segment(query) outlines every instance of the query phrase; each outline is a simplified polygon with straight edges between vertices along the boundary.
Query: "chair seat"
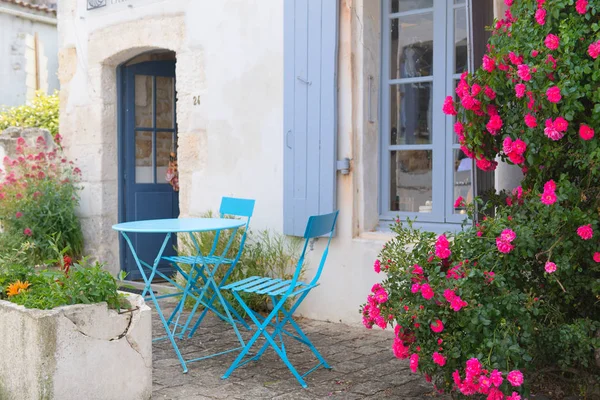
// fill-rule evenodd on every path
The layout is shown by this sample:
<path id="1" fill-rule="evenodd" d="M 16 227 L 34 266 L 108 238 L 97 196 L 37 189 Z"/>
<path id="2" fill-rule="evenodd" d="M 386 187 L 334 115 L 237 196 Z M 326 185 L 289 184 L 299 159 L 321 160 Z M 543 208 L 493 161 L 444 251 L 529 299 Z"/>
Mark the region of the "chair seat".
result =
<path id="1" fill-rule="evenodd" d="M 235 291 L 240 291 L 248 293 L 265 294 L 272 296 L 282 295 L 288 291 L 292 283 L 292 280 L 286 280 L 257 276 L 253 276 L 243 280 L 224 286 L 223 289 Z M 303 282 L 297 281 L 293 289 L 294 291 L 304 289 L 313 288 L 317 286 L 316 284 L 308 284 Z"/>
<path id="2" fill-rule="evenodd" d="M 183 264 L 188 264 L 190 265 L 195 264 L 200 265 L 202 261 L 200 257 L 190 256 L 166 256 L 161 259 L 174 263 Z M 208 257 L 204 257 L 204 261 L 208 264 L 212 265 L 218 263 L 221 257 L 210 256 L 206 256 Z M 231 264 L 235 261 L 233 259 L 223 258 L 220 264 Z"/>

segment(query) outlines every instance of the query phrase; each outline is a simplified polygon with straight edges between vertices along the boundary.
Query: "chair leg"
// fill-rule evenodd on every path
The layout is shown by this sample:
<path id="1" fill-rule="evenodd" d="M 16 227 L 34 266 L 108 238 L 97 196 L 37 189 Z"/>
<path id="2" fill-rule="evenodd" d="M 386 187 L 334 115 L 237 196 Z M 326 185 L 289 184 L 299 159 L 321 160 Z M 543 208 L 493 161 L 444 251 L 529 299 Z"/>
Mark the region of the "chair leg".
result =
<path id="1" fill-rule="evenodd" d="M 296 332 L 302 339 L 306 341 L 307 345 L 312 352 L 315 356 L 323 365 L 327 369 L 331 369 L 331 367 L 322 356 L 310 340 L 304 333 L 298 325 L 293 319 L 291 315 L 287 315 L 286 311 L 282 311 L 286 317 L 285 321 L 289 322 Z"/>
<path id="2" fill-rule="evenodd" d="M 279 311 L 285 302 L 283 298 L 277 303 L 271 312 L 261 324 L 257 318 L 243 300 L 238 293 L 234 291 L 233 293 L 235 298 L 246 311 L 257 326 L 257 330 L 241 352 L 223 376 L 223 379 L 227 379 L 231 374 L 240 364 L 243 359 L 252 347 L 260 335 L 263 335 L 279 356 L 290 371 L 301 385 L 305 389 L 307 385 L 303 378 L 288 360 L 286 353 L 281 350 L 271 335 L 266 331 L 266 327 L 269 326 L 270 322 L 277 316 Z"/>

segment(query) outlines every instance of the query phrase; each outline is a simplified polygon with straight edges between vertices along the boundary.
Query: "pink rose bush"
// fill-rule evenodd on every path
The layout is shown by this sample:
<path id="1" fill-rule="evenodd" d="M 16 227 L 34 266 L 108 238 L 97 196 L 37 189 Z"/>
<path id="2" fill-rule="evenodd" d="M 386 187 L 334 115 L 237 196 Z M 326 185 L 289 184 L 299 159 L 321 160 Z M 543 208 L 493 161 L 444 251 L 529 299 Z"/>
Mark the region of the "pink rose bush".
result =
<path id="1" fill-rule="evenodd" d="M 393 224 L 394 237 L 377 258 L 389 266 L 382 280 L 361 308 L 366 326 L 395 330 L 391 348 L 397 358 L 409 360 L 411 371 L 422 374 L 441 391 L 474 398 L 517 400 L 529 398 L 531 372 L 550 369 L 578 372 L 569 376 L 582 382 L 597 373 L 594 349 L 600 347 L 596 334 L 600 329 L 600 238 L 594 233 L 600 224 L 600 147 L 594 134 L 600 125 L 600 73 L 600 37 L 597 28 L 600 3 L 590 1 L 528 0 L 506 0 L 509 10 L 501 21 L 497 21 L 479 70 L 461 75 L 454 96 L 448 96 L 442 110 L 452 122 L 460 148 L 480 170 L 494 171 L 498 160 L 521 167 L 525 179 L 512 192 L 490 193 L 487 204 L 478 198 L 469 206 L 458 200 L 453 207 L 466 207 L 472 225 L 467 223 L 459 232 L 440 234 L 415 229 L 410 220 Z M 385 296 L 375 294 L 384 289 Z"/>

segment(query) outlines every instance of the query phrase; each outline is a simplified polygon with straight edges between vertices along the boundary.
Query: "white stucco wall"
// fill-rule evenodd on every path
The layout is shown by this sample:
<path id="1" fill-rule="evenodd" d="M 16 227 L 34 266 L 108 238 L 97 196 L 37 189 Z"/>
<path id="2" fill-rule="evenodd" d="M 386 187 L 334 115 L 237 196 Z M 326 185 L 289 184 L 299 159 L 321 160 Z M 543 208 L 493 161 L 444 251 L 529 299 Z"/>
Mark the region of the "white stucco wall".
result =
<path id="1" fill-rule="evenodd" d="M 112 1 L 103 9 L 87 11 L 83 0 L 60 0 L 59 5 L 61 104 L 61 129 L 67 149 L 81 164 L 85 181 L 81 211 L 88 246 L 115 273 L 118 269 L 118 236 L 109 227 L 117 221 L 117 145 L 116 66 L 134 56 L 151 49 L 168 49 L 176 52 L 177 106 L 180 179 L 180 208 L 182 217 L 199 215 L 210 209 L 216 210 L 223 195 L 257 199 L 252 228 L 282 231 L 283 216 L 283 2 L 279 0 L 233 0 L 227 1 L 191 0 L 134 0 Z M 338 175 L 337 198 L 340 213 L 337 235 L 333 241 L 319 287 L 308 297 L 300 311 L 307 317 L 352 323 L 360 323 L 359 307 L 379 277 L 372 270 L 374 258 L 390 236 L 382 232 L 373 232 L 378 225 L 378 125 L 377 120 L 380 61 L 380 2 L 376 0 L 340 0 L 338 124 L 338 159 L 350 157 L 352 168 L 350 175 Z M 310 254 L 309 265 L 316 267 L 324 243 L 322 239 Z M 201 105 L 194 105 L 193 96 L 201 96 Z M 372 95 L 368 94 L 369 76 L 372 76 Z M 372 105 L 371 123 L 368 116 L 369 100 Z"/>
<path id="2" fill-rule="evenodd" d="M 25 104 L 26 100 L 27 88 L 26 84 L 28 63 L 26 59 L 26 36 L 38 34 L 39 40 L 43 47 L 43 56 L 47 58 L 47 93 L 52 93 L 60 87 L 57 74 L 58 68 L 58 36 L 55 15 L 40 11 L 33 11 L 26 8 L 6 3 L 0 3 L 0 60 L 3 60 L 0 64 L 0 106 L 13 106 Z M 16 16 L 10 12 L 20 13 L 25 16 Z M 54 24 L 49 22 L 54 19 Z M 48 19 L 48 22 L 41 22 Z"/>

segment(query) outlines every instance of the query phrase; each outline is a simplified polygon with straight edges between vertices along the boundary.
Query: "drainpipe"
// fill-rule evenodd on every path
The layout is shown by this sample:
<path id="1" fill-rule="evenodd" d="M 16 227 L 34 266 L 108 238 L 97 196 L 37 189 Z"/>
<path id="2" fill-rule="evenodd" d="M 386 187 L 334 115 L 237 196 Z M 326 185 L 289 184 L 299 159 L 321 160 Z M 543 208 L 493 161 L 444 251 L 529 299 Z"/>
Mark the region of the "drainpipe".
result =
<path id="1" fill-rule="evenodd" d="M 57 26 L 57 20 L 56 18 L 41 16 L 42 15 L 33 14 L 13 9 L 5 7 L 0 7 L 0 14 L 10 15 L 14 16 L 28 20 L 47 24 Z"/>

